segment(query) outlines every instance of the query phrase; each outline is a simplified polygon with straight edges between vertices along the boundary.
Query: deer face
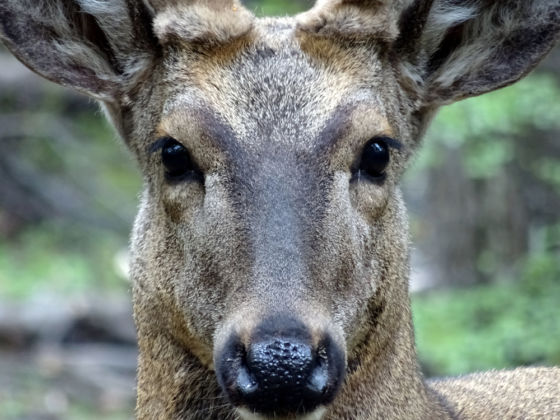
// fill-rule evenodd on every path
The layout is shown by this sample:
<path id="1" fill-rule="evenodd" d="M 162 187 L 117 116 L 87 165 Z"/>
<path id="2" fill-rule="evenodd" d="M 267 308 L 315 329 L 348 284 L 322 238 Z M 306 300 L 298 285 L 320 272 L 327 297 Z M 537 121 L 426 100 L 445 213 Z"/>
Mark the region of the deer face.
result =
<path id="1" fill-rule="evenodd" d="M 364 72 L 354 51 L 331 45 L 326 57 L 316 50 L 326 46 L 295 31 L 295 25 L 271 21 L 254 28 L 262 34 L 257 40 L 250 37 L 224 49 L 175 58 L 170 69 L 165 62 L 159 71 L 169 78 L 152 94 L 165 98 L 157 127 L 154 136 L 137 147 L 143 154 L 148 186 L 138 221 L 135 247 L 145 273 L 139 281 L 171 306 L 182 328 L 174 325 L 170 332 L 183 331 L 190 349 L 194 340 L 200 357 L 216 369 L 218 379 L 234 403 L 262 413 L 292 414 L 296 411 L 308 412 L 332 400 L 345 374 L 347 354 L 362 340 L 366 330 L 387 307 L 400 308 L 396 296 L 406 290 L 405 279 L 407 233 L 397 181 L 412 146 L 402 116 L 395 117 L 399 87 L 390 70 L 377 58 L 372 60 L 378 71 Z"/>
<path id="2" fill-rule="evenodd" d="M 82 91 L 100 100 L 137 160 L 145 178 L 145 187 L 133 237 L 132 273 L 141 358 L 157 367 L 174 347 L 173 361 L 189 354 L 193 363 L 215 373 L 218 384 L 242 417 L 319 418 L 363 360 L 365 347 L 372 367 L 383 348 L 409 340 L 406 348 L 412 348 L 411 331 L 403 326 L 410 318 L 407 290 L 407 224 L 397 183 L 430 117 L 440 105 L 495 89 L 517 80 L 533 67 L 555 42 L 560 25 L 558 2 L 501 2 L 473 1 L 461 6 L 453 0 L 349 1 L 320 1 L 313 10 L 294 19 L 256 20 L 235 1 L 49 1 L 40 6 L 29 0 L 0 4 L 0 34 L 8 47 L 29 66 L 47 78 Z M 149 410 L 155 410 L 163 397 L 155 397 Z M 172 399 L 175 403 L 184 397 L 178 392 Z"/>

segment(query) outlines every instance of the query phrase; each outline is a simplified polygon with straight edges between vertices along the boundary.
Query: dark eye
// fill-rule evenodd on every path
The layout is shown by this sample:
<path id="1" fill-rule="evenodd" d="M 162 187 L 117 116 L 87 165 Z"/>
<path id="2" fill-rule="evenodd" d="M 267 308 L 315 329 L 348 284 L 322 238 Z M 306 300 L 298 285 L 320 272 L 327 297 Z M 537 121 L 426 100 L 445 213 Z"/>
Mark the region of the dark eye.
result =
<path id="1" fill-rule="evenodd" d="M 162 139 L 163 143 L 161 153 L 162 162 L 165 168 L 166 176 L 170 179 L 180 178 L 188 174 L 196 171 L 195 166 L 187 149 L 173 138 Z"/>
<path id="2" fill-rule="evenodd" d="M 363 151 L 360 164 L 358 169 L 362 173 L 374 178 L 378 179 L 383 177 L 390 160 L 389 146 L 384 138 L 374 138 L 367 143 Z"/>

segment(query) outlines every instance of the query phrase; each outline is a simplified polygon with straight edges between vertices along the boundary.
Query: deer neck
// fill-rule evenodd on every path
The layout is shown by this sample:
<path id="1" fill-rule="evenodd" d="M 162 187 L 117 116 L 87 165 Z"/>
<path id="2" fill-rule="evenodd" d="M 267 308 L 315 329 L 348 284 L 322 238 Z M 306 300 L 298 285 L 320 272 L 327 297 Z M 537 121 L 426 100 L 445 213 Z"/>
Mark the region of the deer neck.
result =
<path id="1" fill-rule="evenodd" d="M 176 419 L 180 420 L 233 419 L 237 418 L 233 409 L 223 394 L 217 382 L 215 373 L 208 365 L 211 361 L 203 361 L 196 354 L 195 350 L 181 339 L 177 339 L 175 333 L 180 330 L 174 321 L 176 317 L 163 305 L 156 305 L 148 295 L 138 288 L 134 293 L 134 311 L 137 328 L 139 349 L 137 387 L 137 402 L 136 415 L 139 420 L 150 419 Z"/>
<path id="2" fill-rule="evenodd" d="M 449 419 L 449 416 L 433 391 L 426 386 L 417 359 L 409 298 L 407 296 L 393 312 L 389 309 L 372 323 L 373 327 L 368 333 L 354 356 L 349 356 L 348 371 L 344 386 L 325 416 L 325 420 L 344 419 L 358 419 L 362 420 L 379 419 L 389 420 L 394 419 Z M 382 331 L 391 325 L 390 331 Z"/>

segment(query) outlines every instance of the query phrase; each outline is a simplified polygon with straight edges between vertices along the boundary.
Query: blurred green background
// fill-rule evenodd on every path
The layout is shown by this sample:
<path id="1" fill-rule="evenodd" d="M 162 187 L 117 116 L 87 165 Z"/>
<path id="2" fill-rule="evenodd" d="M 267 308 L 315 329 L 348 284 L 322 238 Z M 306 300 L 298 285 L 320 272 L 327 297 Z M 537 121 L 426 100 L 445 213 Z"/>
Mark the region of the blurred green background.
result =
<path id="1" fill-rule="evenodd" d="M 131 419 L 134 394 L 134 332 L 130 324 L 130 285 L 126 279 L 126 248 L 141 186 L 138 171 L 94 102 L 38 79 L 4 52 L 0 50 L 0 419 Z M 414 249 L 412 282 L 414 315 L 421 363 L 427 376 L 456 375 L 476 370 L 527 365 L 560 365 L 560 68 L 560 51 L 556 50 L 529 78 L 511 87 L 443 109 L 431 127 L 423 149 L 405 178 L 404 189 L 411 216 Z M 311 6 L 309 1 L 265 0 L 246 2 L 258 15 L 292 14 Z"/>

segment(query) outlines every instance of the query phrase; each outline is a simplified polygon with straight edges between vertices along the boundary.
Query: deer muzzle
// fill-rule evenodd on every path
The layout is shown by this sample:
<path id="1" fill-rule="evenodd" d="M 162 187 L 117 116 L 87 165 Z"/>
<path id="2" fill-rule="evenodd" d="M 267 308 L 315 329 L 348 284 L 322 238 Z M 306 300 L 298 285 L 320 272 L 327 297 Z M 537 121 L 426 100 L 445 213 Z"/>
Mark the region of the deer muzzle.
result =
<path id="1" fill-rule="evenodd" d="M 241 336 L 233 332 L 223 347 L 216 353 L 216 372 L 220 384 L 232 403 L 238 408 L 264 417 L 296 418 L 311 413 L 332 402 L 344 377 L 345 365 L 344 354 L 328 332 L 321 332 L 318 340 L 314 340 L 308 328 L 298 319 L 288 316 L 276 316 L 267 319 L 255 328 L 247 343 L 243 343 Z"/>

